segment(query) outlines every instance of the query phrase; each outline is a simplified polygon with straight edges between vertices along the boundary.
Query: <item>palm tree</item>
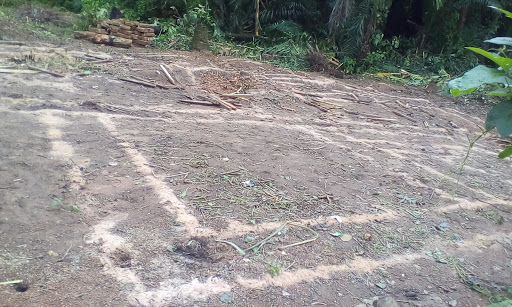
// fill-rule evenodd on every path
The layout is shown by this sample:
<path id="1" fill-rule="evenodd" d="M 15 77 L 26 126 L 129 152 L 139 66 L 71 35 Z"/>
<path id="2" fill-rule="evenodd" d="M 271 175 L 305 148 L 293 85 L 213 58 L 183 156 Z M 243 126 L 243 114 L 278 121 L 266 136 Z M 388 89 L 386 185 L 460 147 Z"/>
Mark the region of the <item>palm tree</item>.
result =
<path id="1" fill-rule="evenodd" d="M 377 25 L 377 17 L 379 13 L 387 14 L 388 9 L 391 4 L 392 0 L 365 0 L 361 1 L 349 0 L 335 0 L 333 6 L 329 20 L 328 25 L 332 39 L 336 42 L 339 47 L 347 53 L 361 57 L 365 55 L 368 51 L 368 43 L 372 38 Z"/>

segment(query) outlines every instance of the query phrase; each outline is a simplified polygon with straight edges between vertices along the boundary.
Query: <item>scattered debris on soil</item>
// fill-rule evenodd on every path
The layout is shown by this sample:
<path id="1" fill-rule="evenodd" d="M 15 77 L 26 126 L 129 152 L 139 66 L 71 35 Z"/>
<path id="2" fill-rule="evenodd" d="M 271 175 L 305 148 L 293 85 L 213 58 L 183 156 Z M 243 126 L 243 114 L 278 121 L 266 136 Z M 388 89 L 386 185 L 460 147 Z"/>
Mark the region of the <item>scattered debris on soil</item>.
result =
<path id="1" fill-rule="evenodd" d="M 502 145 L 494 135 L 477 142 L 464 170 L 457 169 L 467 149 L 467 137 L 480 131 L 486 109 L 453 98 L 429 94 L 420 89 L 383 83 L 371 79 L 339 80 L 313 73 L 295 72 L 248 60 L 216 56 L 203 52 L 161 52 L 143 49 L 119 49 L 77 41 L 72 46 L 61 47 L 23 43 L 0 44 L 0 97 L 0 140 L 0 217 L 0 305 L 219 306 L 477 306 L 505 297 L 512 282 L 509 270 L 511 243 L 511 200 L 510 161 L 495 158 Z"/>
<path id="2" fill-rule="evenodd" d="M 323 72 L 327 74 L 340 79 L 344 78 L 344 72 L 339 68 L 343 65 L 336 60 L 329 58 L 318 50 L 316 50 L 310 47 L 306 55 L 306 59 L 310 67 L 314 71 L 319 72 Z"/>

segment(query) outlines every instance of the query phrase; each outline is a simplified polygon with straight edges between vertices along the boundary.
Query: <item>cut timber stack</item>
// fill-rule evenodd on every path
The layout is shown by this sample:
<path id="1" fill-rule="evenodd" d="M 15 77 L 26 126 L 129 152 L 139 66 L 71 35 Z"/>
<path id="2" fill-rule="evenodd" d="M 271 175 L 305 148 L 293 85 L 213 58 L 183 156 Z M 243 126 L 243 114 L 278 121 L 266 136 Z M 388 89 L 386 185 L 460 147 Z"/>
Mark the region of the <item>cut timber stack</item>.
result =
<path id="1" fill-rule="evenodd" d="M 106 20 L 101 22 L 97 24 L 97 29 L 107 31 L 111 35 L 127 39 L 131 39 L 136 46 L 149 47 L 152 41 L 155 36 L 154 29 L 148 24 L 141 23 L 125 19 L 114 19 L 112 20 Z"/>
<path id="2" fill-rule="evenodd" d="M 88 31 L 75 31 L 75 38 L 80 39 L 87 39 L 99 44 L 107 44 L 119 47 L 129 48 L 132 44 L 141 47 L 149 47 L 152 41 L 155 36 L 154 29 L 148 24 L 141 23 L 125 19 L 115 19 L 111 20 L 105 20 L 97 23 L 97 27 L 90 27 Z"/>

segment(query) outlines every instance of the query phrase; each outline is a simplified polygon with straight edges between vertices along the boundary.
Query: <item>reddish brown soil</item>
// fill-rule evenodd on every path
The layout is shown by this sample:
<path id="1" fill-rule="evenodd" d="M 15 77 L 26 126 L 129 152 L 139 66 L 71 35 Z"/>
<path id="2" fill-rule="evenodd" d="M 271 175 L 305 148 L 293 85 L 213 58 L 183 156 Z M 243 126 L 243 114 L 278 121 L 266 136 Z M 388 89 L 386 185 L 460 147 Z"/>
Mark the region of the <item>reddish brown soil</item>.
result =
<path id="1" fill-rule="evenodd" d="M 471 289 L 472 284 L 489 292 L 503 290 L 512 283 L 509 265 L 511 248 L 511 162 L 495 157 L 502 146 L 493 133 L 476 144 L 460 177 L 456 171 L 468 147 L 467 136 L 474 137 L 483 123 L 485 107 L 430 93 L 420 88 L 402 87 L 365 78 L 339 80 L 312 73 L 293 72 L 242 59 L 183 52 L 161 53 L 150 50 L 123 50 L 78 43 L 63 48 L 46 45 L 0 45 L 0 66 L 22 68 L 31 50 L 36 54 L 34 66 L 49 63 L 66 77 L 60 78 L 45 74 L 0 73 L 0 275 L 0 281 L 23 280 L 25 287 L 0 284 L 0 306 L 353 306 L 370 302 L 374 296 L 392 296 L 403 306 L 446 306 L 455 299 L 458 306 L 485 306 L 490 298 Z M 118 80 L 123 76 L 136 76 L 168 84 L 158 65 L 165 62 L 181 86 L 169 89 L 151 88 Z M 216 101 L 217 97 L 238 105 L 237 110 L 179 103 L 183 99 Z M 114 61 L 102 64 L 89 75 L 81 74 L 92 66 L 81 62 L 90 54 Z M 247 249 L 283 227 L 257 251 Z M 218 240 L 226 240 L 246 250 L 243 256 L 231 245 Z M 248 94 L 230 98 L 221 94 Z"/>

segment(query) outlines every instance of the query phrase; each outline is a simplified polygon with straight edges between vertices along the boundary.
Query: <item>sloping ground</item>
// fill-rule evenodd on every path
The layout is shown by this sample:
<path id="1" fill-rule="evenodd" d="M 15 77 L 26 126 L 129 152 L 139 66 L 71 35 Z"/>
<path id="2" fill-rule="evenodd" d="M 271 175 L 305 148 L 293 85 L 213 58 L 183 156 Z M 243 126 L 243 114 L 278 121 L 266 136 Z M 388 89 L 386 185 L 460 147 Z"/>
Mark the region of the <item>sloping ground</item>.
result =
<path id="1" fill-rule="evenodd" d="M 77 45 L 62 49 L 45 46 L 16 46 L 1 44 L 0 66 L 19 66 L 32 49 L 43 63 L 57 53 L 59 61 L 71 61 L 62 79 L 46 74 L 0 74 L 0 144 L 0 281 L 24 279 L 23 285 L 0 286 L 1 306 L 295 306 L 350 306 L 371 303 L 372 297 L 392 296 L 403 306 L 466 306 L 486 305 L 488 298 L 512 285 L 509 267 L 510 239 L 511 163 L 495 159 L 499 148 L 496 136 L 487 137 L 476 145 L 460 177 L 456 171 L 467 150 L 467 137 L 478 133 L 483 115 L 466 112 L 461 102 L 411 89 L 368 80 L 337 80 L 310 73 L 296 73 L 241 59 L 218 58 L 205 54 L 113 50 L 91 45 Z M 170 89 L 150 88 L 122 81 L 118 77 L 135 76 L 168 84 L 159 68 L 165 62 L 180 86 Z M 85 76 L 74 69 L 87 54 L 108 60 L 97 73 Z M 181 104 L 180 100 L 216 101 L 221 99 L 239 106 L 235 112 L 212 106 Z"/>

